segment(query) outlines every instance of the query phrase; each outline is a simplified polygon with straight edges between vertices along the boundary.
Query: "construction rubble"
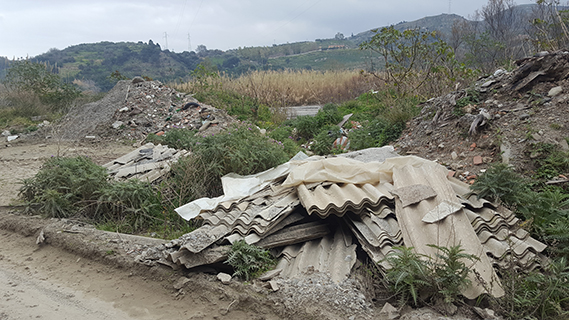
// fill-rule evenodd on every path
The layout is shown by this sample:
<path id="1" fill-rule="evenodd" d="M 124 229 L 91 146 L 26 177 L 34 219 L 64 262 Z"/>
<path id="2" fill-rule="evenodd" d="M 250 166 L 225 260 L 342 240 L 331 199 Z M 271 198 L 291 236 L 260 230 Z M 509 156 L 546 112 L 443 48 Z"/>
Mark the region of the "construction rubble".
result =
<path id="1" fill-rule="evenodd" d="M 224 111 L 199 102 L 189 94 L 181 93 L 157 81 L 146 81 L 138 76 L 131 80 L 118 81 L 114 88 L 107 93 L 103 99 L 72 109 L 62 120 L 57 128 L 52 127 L 52 132 L 48 132 L 48 137 L 60 137 L 65 140 L 75 140 L 79 139 L 96 140 L 111 139 L 109 140 L 123 139 L 143 141 L 149 133 L 161 135 L 170 130 L 178 128 L 183 128 L 199 130 L 199 134 L 216 134 L 238 121 Z"/>
<path id="2" fill-rule="evenodd" d="M 107 170 L 110 177 L 117 181 L 132 179 L 137 179 L 146 182 L 151 183 L 157 180 L 169 172 L 171 165 L 176 162 L 179 158 L 188 154 L 187 150 L 179 150 L 160 145 L 155 145 L 152 143 L 148 143 L 121 157 L 103 165 Z"/>
<path id="3" fill-rule="evenodd" d="M 225 195 L 215 199 L 204 198 L 185 205 L 175 210 L 185 219 L 202 219 L 203 226 L 169 243 L 145 251 L 137 257 L 138 261 L 151 265 L 158 263 L 176 268 L 216 267 L 225 260 L 230 244 L 240 240 L 271 250 L 279 260 L 276 268 L 263 276 L 262 280 L 302 279 L 307 274 L 320 273 L 339 284 L 349 281 L 351 270 L 364 253 L 385 271 L 391 267 L 384 259 L 399 246 L 413 247 L 416 252 L 435 257 L 436 251 L 431 245 L 447 247 L 461 245 L 465 252 L 481 258 L 472 265 L 471 286 L 462 292 L 465 297 L 473 299 L 484 293 L 498 297 L 504 294 L 496 270 L 500 268 L 521 268 L 528 271 L 542 266 L 548 262 L 541 253 L 546 247 L 518 226 L 519 221 L 511 211 L 471 194 L 468 185 L 449 175 L 449 170 L 435 162 L 414 156 L 398 156 L 391 147 L 369 149 L 330 158 L 315 157 L 290 161 L 282 165 L 255 175 L 243 177 L 231 174 L 222 178 Z"/>
<path id="4" fill-rule="evenodd" d="M 569 145 L 565 138 L 569 136 L 569 117 L 564 116 L 569 109 L 569 52 L 559 51 L 550 53 L 545 52 L 515 62 L 517 66 L 513 71 L 498 69 L 492 74 L 481 78 L 468 88 L 452 92 L 423 102 L 421 113 L 407 124 L 407 128 L 394 144 L 400 154 L 414 155 L 444 164 L 453 171 L 453 176 L 470 183 L 492 163 L 499 162 L 511 165 L 519 172 L 530 172 L 536 170 L 535 163 L 542 156 L 539 152 L 540 145 L 551 145 L 562 151 L 569 151 Z M 558 177 L 563 182 L 568 181 L 566 177 Z"/>

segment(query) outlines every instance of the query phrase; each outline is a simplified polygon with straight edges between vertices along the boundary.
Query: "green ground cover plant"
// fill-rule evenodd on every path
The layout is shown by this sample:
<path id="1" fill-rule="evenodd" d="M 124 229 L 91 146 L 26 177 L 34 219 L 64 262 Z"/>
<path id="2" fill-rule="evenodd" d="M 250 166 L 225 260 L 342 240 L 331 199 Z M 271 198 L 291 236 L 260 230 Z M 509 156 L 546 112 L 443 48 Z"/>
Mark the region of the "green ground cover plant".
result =
<path id="1" fill-rule="evenodd" d="M 400 305 L 411 303 L 416 306 L 427 305 L 441 298 L 447 303 L 452 303 L 461 299 L 460 291 L 470 285 L 469 275 L 472 271 L 467 263 L 477 261 L 479 257 L 464 252 L 460 245 L 453 246 L 449 248 L 439 246 L 429 245 L 438 250 L 435 257 L 418 254 L 410 247 L 398 247 L 396 252 L 387 256 L 386 261 L 393 267 L 386 272 L 386 279 L 388 286 L 399 299 Z"/>
<path id="2" fill-rule="evenodd" d="M 253 245 L 247 244 L 244 240 L 240 240 L 232 244 L 232 245 L 228 253 L 228 257 L 225 263 L 231 265 L 234 270 L 233 276 L 241 278 L 247 281 L 254 278 L 274 266 L 275 260 L 268 250 L 263 249 Z"/>

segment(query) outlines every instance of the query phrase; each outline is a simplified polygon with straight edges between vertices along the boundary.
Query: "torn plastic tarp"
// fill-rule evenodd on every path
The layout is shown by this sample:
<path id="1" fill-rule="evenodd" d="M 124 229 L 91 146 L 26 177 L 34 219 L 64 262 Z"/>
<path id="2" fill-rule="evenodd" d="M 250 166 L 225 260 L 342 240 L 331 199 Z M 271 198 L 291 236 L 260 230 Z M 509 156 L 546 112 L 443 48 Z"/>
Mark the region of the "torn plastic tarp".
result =
<path id="1" fill-rule="evenodd" d="M 246 176 L 242 176 L 234 173 L 227 174 L 221 178 L 224 195 L 214 198 L 200 198 L 175 209 L 176 212 L 184 219 L 189 220 L 198 216 L 202 211 L 214 209 L 219 203 L 227 201 L 232 201 L 240 199 L 253 194 L 258 191 L 262 190 L 274 180 L 287 174 L 293 169 L 306 161 L 298 160 L 308 157 L 303 153 L 300 152 L 288 162 L 278 166 L 256 174 Z"/>

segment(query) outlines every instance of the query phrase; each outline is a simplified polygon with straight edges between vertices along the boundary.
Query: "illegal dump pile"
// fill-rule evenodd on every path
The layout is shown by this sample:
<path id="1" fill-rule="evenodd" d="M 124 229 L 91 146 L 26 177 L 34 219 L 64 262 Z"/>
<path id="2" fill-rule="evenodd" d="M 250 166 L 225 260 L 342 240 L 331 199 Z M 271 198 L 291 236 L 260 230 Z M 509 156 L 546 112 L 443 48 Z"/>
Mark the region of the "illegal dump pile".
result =
<path id="1" fill-rule="evenodd" d="M 196 129 L 205 134 L 217 133 L 236 121 L 224 111 L 207 105 L 201 104 L 189 94 L 181 93 L 157 81 L 146 81 L 138 76 L 130 81 L 125 80 L 119 81 L 111 91 L 101 100 L 74 108 L 64 117 L 60 123 L 61 132 L 55 132 L 55 136 L 65 140 L 90 139 L 125 139 L 142 141 L 150 132 L 160 135 L 173 128 L 181 128 Z"/>
<path id="2" fill-rule="evenodd" d="M 468 89 L 454 92 L 425 102 L 420 115 L 409 123 L 406 130 L 395 144 L 401 154 L 412 154 L 444 164 L 456 172 L 456 176 L 464 180 L 470 180 L 487 168 L 489 163 L 499 161 L 512 165 L 520 172 L 536 171 L 535 160 L 540 158 L 540 146 L 550 145 L 568 152 L 569 147 L 565 138 L 569 137 L 569 117 L 565 116 L 569 110 L 569 84 L 566 78 L 569 73 L 569 52 L 544 53 L 517 61 L 518 67 L 512 71 L 498 70 L 492 75 L 481 79 Z"/>
<path id="3" fill-rule="evenodd" d="M 121 157 L 103 165 L 108 171 L 110 177 L 116 180 L 138 179 L 142 181 L 151 183 L 162 177 L 169 172 L 171 164 L 175 163 L 181 157 L 189 153 L 185 150 L 178 150 L 165 146 L 148 143 Z"/>
<path id="4" fill-rule="evenodd" d="M 517 227 L 518 219 L 508 210 L 472 195 L 467 184 L 449 176 L 447 169 L 434 162 L 412 156 L 399 157 L 387 147 L 362 151 L 344 157 L 322 158 L 318 157 L 292 161 L 253 176 L 241 177 L 233 175 L 225 176 L 223 180 L 225 195 L 214 199 L 200 199 L 176 209 L 184 219 L 203 219 L 203 226 L 165 245 L 146 251 L 136 259 L 149 265 L 158 263 L 177 268 L 183 266 L 189 269 L 206 265 L 213 267 L 226 259 L 229 245 L 239 240 L 272 250 L 279 259 L 276 269 L 262 279 L 268 280 L 273 278 L 284 283 L 289 279 L 300 279 L 315 272 L 327 275 L 333 282 L 341 284 L 349 279 L 351 270 L 363 251 L 385 271 L 391 267 L 384 259 L 397 246 L 415 247 L 416 252 L 434 257 L 437 252 L 431 245 L 447 247 L 461 245 L 467 253 L 475 255 L 481 259 L 473 264 L 470 279 L 472 284 L 461 293 L 471 300 L 486 292 L 498 298 L 504 293 L 494 268 L 519 268 L 531 270 L 542 266 L 546 260 L 541 253 L 546 246 L 532 238 L 526 231 Z"/>

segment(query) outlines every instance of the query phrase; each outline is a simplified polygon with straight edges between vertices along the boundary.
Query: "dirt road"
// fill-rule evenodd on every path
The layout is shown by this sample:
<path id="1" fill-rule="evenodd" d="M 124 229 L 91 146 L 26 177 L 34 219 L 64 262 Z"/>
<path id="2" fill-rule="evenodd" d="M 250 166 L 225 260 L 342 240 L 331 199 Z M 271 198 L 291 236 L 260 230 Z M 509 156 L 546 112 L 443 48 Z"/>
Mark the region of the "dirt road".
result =
<path id="1" fill-rule="evenodd" d="M 242 302 L 248 294 L 237 281 L 229 286 L 221 285 L 212 275 L 200 274 L 179 274 L 172 271 L 163 271 L 157 276 L 155 272 L 137 270 L 99 258 L 107 250 L 98 246 L 97 239 L 68 245 L 66 249 L 50 244 L 36 245 L 36 237 L 43 224 L 49 224 L 50 220 L 24 218 L 28 221 L 27 225 L 10 222 L 16 232 L 0 228 L 0 320 L 25 319 L 170 319 L 280 319 L 265 308 L 262 316 L 255 301 Z M 134 150 L 132 146 L 118 144 L 110 145 L 87 144 L 81 145 L 62 145 L 38 143 L 17 143 L 10 147 L 0 147 L 0 225 L 8 220 L 18 221 L 17 215 L 8 215 L 9 205 L 16 203 L 20 179 L 31 177 L 38 171 L 45 159 L 57 154 L 70 156 L 83 155 L 92 157 L 96 163 L 102 164 Z M 93 248 L 81 250 L 83 254 L 69 253 L 69 247 L 78 246 L 83 243 L 93 243 Z M 187 276 L 191 280 L 181 288 L 175 289 L 173 285 L 181 276 Z M 30 224 L 29 220 L 38 220 Z M 59 244 L 68 241 L 60 240 Z"/>

